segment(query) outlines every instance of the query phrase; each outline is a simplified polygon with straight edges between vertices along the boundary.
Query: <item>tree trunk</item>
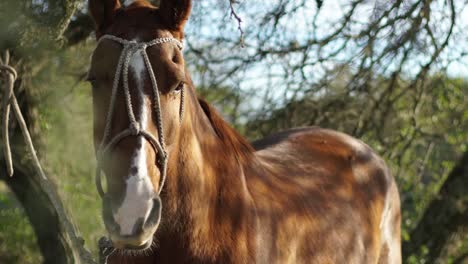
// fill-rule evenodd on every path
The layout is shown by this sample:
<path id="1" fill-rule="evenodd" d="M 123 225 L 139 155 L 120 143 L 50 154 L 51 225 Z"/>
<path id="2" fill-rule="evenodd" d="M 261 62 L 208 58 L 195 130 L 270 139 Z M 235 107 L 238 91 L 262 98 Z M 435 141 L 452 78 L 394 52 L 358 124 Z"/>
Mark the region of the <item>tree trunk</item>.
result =
<path id="1" fill-rule="evenodd" d="M 22 205 L 31 224 L 35 232 L 40 250 L 44 259 L 44 263 L 51 264 L 57 263 L 58 264 L 71 263 L 72 261 L 67 256 L 71 256 L 65 232 L 60 228 L 60 224 L 55 209 L 47 195 L 41 187 L 37 179 L 38 175 L 37 176 L 32 168 L 21 168 L 17 166 L 14 167 L 15 171 L 14 177 L 8 177 L 6 174 L 6 169 L 3 163 L 0 169 L 0 179 L 6 183 Z"/>
<path id="2" fill-rule="evenodd" d="M 453 236 L 456 235 L 461 238 L 466 237 L 468 224 L 468 212 L 466 209 L 468 205 L 468 195 L 465 190 L 468 190 L 468 150 L 451 172 L 441 188 L 438 195 L 429 205 L 420 221 L 416 227 L 410 234 L 410 241 L 406 241 L 403 245 L 403 250 L 404 258 L 407 259 L 413 254 L 419 255 L 423 246 L 427 247 L 428 253 L 426 263 L 436 263 Z"/>

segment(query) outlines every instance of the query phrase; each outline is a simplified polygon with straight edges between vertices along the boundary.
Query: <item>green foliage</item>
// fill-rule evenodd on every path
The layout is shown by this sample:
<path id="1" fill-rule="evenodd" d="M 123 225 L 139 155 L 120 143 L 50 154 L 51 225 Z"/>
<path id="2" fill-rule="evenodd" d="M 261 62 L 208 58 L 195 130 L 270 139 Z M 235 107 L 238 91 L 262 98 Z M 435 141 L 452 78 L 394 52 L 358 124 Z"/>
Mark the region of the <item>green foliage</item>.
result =
<path id="1" fill-rule="evenodd" d="M 50 171 L 72 219 L 82 233 L 88 248 L 96 253 L 97 249 L 97 239 L 105 233 L 100 214 L 101 203 L 94 185 L 95 161 L 92 132 L 92 121 L 91 88 L 89 84 L 83 82 L 92 49 L 94 44 L 81 44 L 66 51 L 60 52 L 54 57 L 53 62 L 43 69 L 35 80 L 35 84 L 42 93 L 42 98 L 39 110 L 44 142 L 44 149 L 45 165 Z"/>
<path id="2" fill-rule="evenodd" d="M 18 205 L 10 193 L 6 190 L 4 185 L 0 183 L 0 263 L 17 263 L 34 264 L 40 262 L 42 258 L 38 249 L 34 232 L 25 215 L 23 210 Z"/>
<path id="3" fill-rule="evenodd" d="M 100 214 L 101 203 L 94 185 L 94 178 L 95 158 L 93 150 L 91 92 L 89 84 L 82 81 L 88 66 L 91 51 L 95 44 L 84 43 L 64 51 L 55 51 L 42 66 L 37 68 L 37 72 L 28 85 L 34 87 L 34 99 L 38 118 L 35 122 L 39 127 L 41 135 L 41 151 L 39 155 L 48 174 L 54 181 L 72 220 L 85 240 L 88 249 L 97 255 L 97 239 L 105 233 Z M 7 263 L 38 263 L 40 257 L 31 228 L 16 203 L 13 208 L 6 211 L 0 207 L 0 214 L 9 214 L 9 218 L 0 220 L 9 223 L 4 225 L 8 232 L 4 232 L 0 228 L 0 237 L 5 238 L 4 243 L 0 243 L 0 264 L 3 256 L 12 256 Z M 27 228 L 20 228 L 25 235 L 12 233 L 12 230 L 18 227 L 16 223 L 21 226 L 26 224 Z M 16 256 L 22 256 L 24 252 L 32 252 L 26 260 Z M 23 240 L 28 242 L 18 246 Z M 0 190 L 0 196 L 4 194 Z"/>
<path id="4" fill-rule="evenodd" d="M 77 9 L 82 0 L 56 0 L 52 1 L 34 0 L 4 0 L 0 2 L 0 41 L 0 49 L 4 49 L 9 48 L 24 57 L 28 57 L 37 58 L 45 55 L 44 52 L 49 51 L 51 47 L 58 47 L 63 44 L 62 35 L 76 9 Z"/>
<path id="5" fill-rule="evenodd" d="M 205 100 L 216 107 L 219 112 L 223 115 L 226 120 L 232 124 L 235 128 L 241 132 L 244 132 L 245 126 L 242 124 L 239 110 L 241 101 L 241 97 L 240 92 L 236 90 L 226 86 L 220 87 L 205 87 L 197 87 L 197 93 L 199 97 Z"/>

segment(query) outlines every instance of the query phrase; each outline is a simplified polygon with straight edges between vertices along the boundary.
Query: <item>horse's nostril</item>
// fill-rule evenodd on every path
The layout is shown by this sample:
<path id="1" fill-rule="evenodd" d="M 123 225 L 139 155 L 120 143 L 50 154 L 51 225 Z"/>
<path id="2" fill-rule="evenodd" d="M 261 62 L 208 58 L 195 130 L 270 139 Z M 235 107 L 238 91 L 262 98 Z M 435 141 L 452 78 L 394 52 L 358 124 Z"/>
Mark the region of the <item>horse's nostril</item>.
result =
<path id="1" fill-rule="evenodd" d="M 138 173 L 138 167 L 134 166 L 133 165 L 130 169 L 130 174 L 133 175 L 137 175 Z"/>
<path id="2" fill-rule="evenodd" d="M 159 224 L 161 219 L 161 215 L 162 205 L 161 200 L 159 196 L 157 196 L 157 197 L 153 199 L 153 207 L 143 227 L 144 230 L 150 230 L 156 228 Z"/>
<path id="3" fill-rule="evenodd" d="M 143 228 L 145 221 L 145 219 L 143 218 L 138 218 L 138 219 L 135 223 L 132 233 L 130 236 L 136 236 L 143 233 Z"/>
<path id="4" fill-rule="evenodd" d="M 139 150 L 142 146 L 143 141 L 142 143 L 142 141 L 137 141 L 136 146 Z"/>
<path id="5" fill-rule="evenodd" d="M 109 197 L 107 195 L 103 200 L 103 217 L 105 225 L 109 232 L 114 233 L 120 233 L 120 227 L 118 223 L 117 223 L 112 215 L 111 211 L 111 202 Z"/>

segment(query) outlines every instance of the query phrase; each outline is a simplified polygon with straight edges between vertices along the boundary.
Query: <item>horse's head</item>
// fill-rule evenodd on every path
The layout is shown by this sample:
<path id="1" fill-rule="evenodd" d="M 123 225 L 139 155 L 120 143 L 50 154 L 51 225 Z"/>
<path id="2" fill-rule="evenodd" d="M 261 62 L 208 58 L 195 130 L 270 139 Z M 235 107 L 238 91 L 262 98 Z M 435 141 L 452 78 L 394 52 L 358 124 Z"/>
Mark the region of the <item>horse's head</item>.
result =
<path id="1" fill-rule="evenodd" d="M 167 154 L 171 155 L 171 147 L 179 135 L 183 111 L 184 99 L 183 94 L 186 76 L 181 47 L 184 25 L 190 13 L 191 0 L 162 0 L 159 8 L 154 7 L 145 0 L 127 1 L 131 4 L 123 7 L 118 0 L 89 0 L 90 12 L 96 24 L 96 34 L 99 41 L 93 55 L 89 78 L 93 86 L 94 128 L 94 138 L 98 161 L 98 190 L 100 186 L 100 169 L 107 177 L 107 192 L 100 191 L 103 198 L 103 213 L 105 225 L 115 246 L 119 248 L 143 249 L 150 246 L 161 216 L 161 203 L 159 192 L 163 186 L 167 162 Z"/>

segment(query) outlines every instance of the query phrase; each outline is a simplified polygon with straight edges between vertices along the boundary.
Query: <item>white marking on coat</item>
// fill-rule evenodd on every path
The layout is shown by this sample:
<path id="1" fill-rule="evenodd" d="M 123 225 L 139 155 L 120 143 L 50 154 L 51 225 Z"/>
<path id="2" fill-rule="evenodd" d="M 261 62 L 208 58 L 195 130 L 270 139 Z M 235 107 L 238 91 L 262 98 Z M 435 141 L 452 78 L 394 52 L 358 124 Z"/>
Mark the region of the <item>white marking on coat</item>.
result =
<path id="1" fill-rule="evenodd" d="M 133 233 L 134 226 L 141 217 L 145 221 L 150 213 L 153 206 L 152 199 L 155 191 L 151 182 L 146 163 L 147 158 L 145 148 L 147 142 L 143 136 L 138 136 L 139 146 L 132 155 L 132 159 L 129 170 L 129 177 L 126 182 L 126 191 L 124 199 L 121 205 L 116 212 L 113 212 L 115 221 L 120 225 L 120 229 L 121 235 L 129 235 Z M 144 74 L 146 69 L 143 57 L 141 52 L 136 52 L 132 58 L 129 67 L 130 72 L 132 73 L 138 89 L 139 104 L 140 108 L 138 112 L 135 113 L 137 121 L 139 122 L 143 130 L 147 128 L 148 116 L 148 112 L 146 108 L 144 90 Z M 134 97 L 131 101 L 135 102 Z"/>
<path id="2" fill-rule="evenodd" d="M 140 50 L 133 55 L 133 56 L 130 62 L 129 69 L 134 75 L 134 77 L 136 81 L 139 93 L 140 99 L 144 97 L 143 90 L 144 74 L 146 70 L 146 67 L 143 56 Z M 143 105 L 142 103 L 142 108 L 144 108 Z"/>
<path id="3" fill-rule="evenodd" d="M 152 198 L 154 192 L 148 177 L 140 177 L 135 175 L 127 179 L 126 195 L 122 204 L 114 214 L 114 218 L 120 227 L 120 235 L 132 235 L 137 220 L 141 218 L 146 219 L 149 215 L 153 205 Z"/>

